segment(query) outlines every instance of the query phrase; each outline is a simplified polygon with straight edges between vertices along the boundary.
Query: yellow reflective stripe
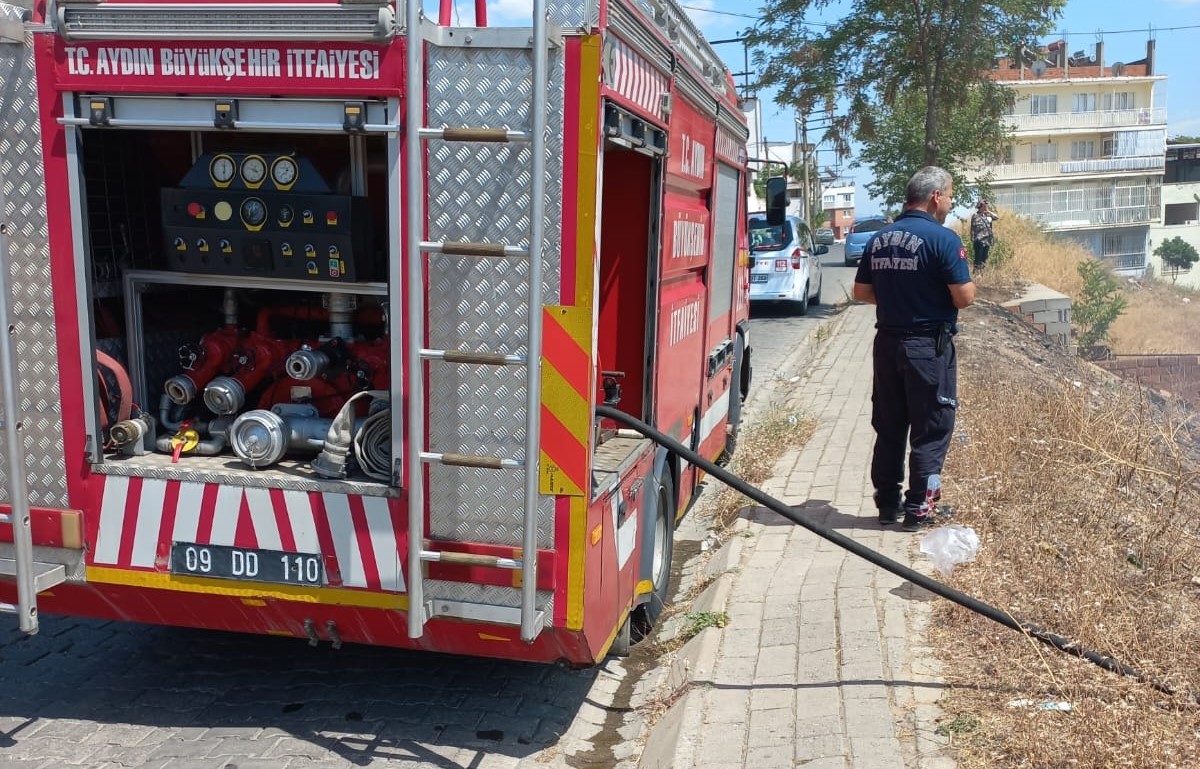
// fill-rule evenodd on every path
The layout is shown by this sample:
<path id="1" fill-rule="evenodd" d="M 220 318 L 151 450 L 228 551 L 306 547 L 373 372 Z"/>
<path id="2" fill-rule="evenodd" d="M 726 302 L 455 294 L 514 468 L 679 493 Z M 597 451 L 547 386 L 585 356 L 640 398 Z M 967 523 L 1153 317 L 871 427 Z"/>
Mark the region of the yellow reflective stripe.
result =
<path id="1" fill-rule="evenodd" d="M 586 560 L 588 547 L 587 542 L 587 527 L 588 501 L 586 497 L 570 497 L 569 549 L 567 587 L 566 628 L 572 630 L 583 629 L 584 617 Z"/>
<path id="2" fill-rule="evenodd" d="M 86 578 L 89 583 L 118 585 L 176 592 L 226 596 L 245 599 L 272 599 L 323 605 L 333 605 L 408 611 L 408 594 L 379 593 L 335 588 L 320 588 L 253 582 L 238 582 L 210 578 L 188 577 L 152 572 L 136 571 L 93 566 L 86 569 Z"/>

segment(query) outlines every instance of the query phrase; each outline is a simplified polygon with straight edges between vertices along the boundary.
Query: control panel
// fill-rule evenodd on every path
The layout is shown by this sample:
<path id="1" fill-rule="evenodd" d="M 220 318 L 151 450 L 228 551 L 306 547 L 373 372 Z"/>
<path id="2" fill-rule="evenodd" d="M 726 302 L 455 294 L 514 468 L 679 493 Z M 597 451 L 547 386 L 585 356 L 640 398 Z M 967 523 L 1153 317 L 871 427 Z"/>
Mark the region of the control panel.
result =
<path id="1" fill-rule="evenodd" d="M 246 153 L 211 153 L 200 158 L 178 188 L 164 188 L 161 192 L 164 254 L 167 269 L 185 272 L 342 282 L 370 281 L 376 279 L 371 250 L 370 221 L 365 198 L 333 194 L 308 161 L 295 156 Z"/>

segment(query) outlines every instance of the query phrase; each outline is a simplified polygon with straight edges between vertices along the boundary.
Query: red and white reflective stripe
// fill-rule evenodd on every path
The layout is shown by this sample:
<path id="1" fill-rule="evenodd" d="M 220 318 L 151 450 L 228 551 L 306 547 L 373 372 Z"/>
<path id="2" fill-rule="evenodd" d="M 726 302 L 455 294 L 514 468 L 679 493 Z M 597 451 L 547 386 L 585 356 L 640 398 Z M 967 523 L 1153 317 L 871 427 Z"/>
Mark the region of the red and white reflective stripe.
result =
<path id="1" fill-rule="evenodd" d="M 716 150 L 718 157 L 736 163 L 740 163 L 740 144 L 731 133 L 719 127 L 716 142 Z"/>
<path id="2" fill-rule="evenodd" d="M 669 92 L 669 78 L 656 69 L 630 46 L 614 36 L 612 62 L 614 71 L 611 75 L 611 82 L 613 89 L 639 106 L 655 117 L 659 115 L 661 95 Z"/>
<path id="3" fill-rule="evenodd" d="M 334 556 L 343 586 L 400 592 L 405 590 L 395 522 L 402 519 L 395 499 L 234 486 L 108 475 L 104 480 L 96 542 L 92 561 L 93 565 L 148 569 L 165 568 L 172 541 L 237 546 Z"/>

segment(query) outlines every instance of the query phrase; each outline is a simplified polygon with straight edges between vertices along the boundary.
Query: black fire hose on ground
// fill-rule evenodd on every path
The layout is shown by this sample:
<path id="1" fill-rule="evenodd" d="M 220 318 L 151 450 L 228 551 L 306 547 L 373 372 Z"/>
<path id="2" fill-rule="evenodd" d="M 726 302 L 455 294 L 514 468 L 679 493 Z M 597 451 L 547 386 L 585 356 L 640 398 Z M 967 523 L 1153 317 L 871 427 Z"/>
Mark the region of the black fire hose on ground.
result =
<path id="1" fill-rule="evenodd" d="M 1164 694 L 1175 695 L 1172 687 L 1112 658 L 1091 650 L 1030 622 L 1019 620 L 1007 613 L 928 577 L 885 556 L 836 531 L 817 525 L 777 499 L 750 485 L 728 471 L 692 451 L 682 444 L 654 428 L 612 407 L 597 404 L 596 416 L 612 419 L 625 425 L 676 454 L 745 496 L 826 540 L 912 583 L 1011 629 L 1027 635 L 1069 655 L 1083 659 L 1104 669 L 1149 685 Z"/>

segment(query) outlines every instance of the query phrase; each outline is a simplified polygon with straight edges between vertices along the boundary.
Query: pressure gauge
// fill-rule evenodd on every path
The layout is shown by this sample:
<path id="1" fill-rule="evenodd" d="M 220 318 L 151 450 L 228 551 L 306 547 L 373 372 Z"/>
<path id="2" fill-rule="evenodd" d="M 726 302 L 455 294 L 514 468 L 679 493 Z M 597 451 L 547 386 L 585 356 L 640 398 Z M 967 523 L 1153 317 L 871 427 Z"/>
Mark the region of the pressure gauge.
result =
<path id="1" fill-rule="evenodd" d="M 256 155 L 248 155 L 243 159 L 241 167 L 241 177 L 246 186 L 252 188 L 256 188 L 260 186 L 266 177 L 267 171 L 267 167 L 263 157 Z"/>
<path id="2" fill-rule="evenodd" d="M 218 154 L 213 157 L 210 162 L 209 169 L 210 176 L 215 186 L 219 188 L 224 188 L 228 187 L 234 178 L 236 173 L 236 165 L 233 158 L 227 154 Z"/>
<path id="3" fill-rule="evenodd" d="M 239 213 L 243 223 L 249 230 L 256 231 L 261 229 L 267 218 L 267 207 L 260 198 L 251 197 L 244 200 L 241 205 Z"/>
<path id="4" fill-rule="evenodd" d="M 277 188 L 281 190 L 287 190 L 291 188 L 296 181 L 298 176 L 298 166 L 294 158 L 287 156 L 281 156 L 275 160 L 271 167 L 271 174 L 272 180 Z"/>

